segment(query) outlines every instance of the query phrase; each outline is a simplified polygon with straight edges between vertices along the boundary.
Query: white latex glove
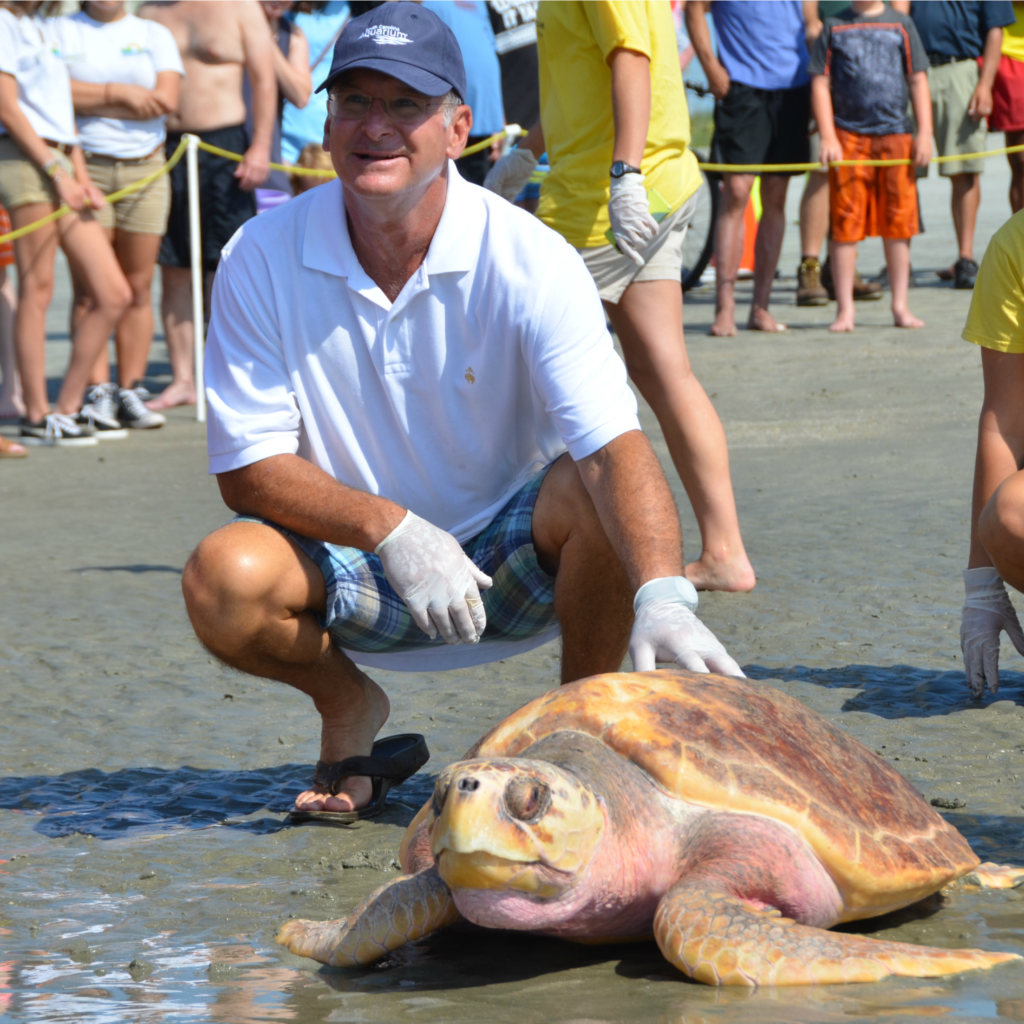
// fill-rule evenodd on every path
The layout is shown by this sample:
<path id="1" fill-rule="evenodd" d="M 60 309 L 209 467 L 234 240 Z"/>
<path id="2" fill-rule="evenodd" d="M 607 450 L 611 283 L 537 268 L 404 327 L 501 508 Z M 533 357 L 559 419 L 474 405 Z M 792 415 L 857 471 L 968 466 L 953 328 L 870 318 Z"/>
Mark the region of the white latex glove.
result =
<path id="1" fill-rule="evenodd" d="M 960 634 L 961 646 L 968 683 L 975 697 L 982 697 L 986 683 L 991 694 L 997 693 L 999 686 L 999 668 L 1000 632 L 1005 631 L 1018 652 L 1024 656 L 1024 635 L 1016 612 L 1011 603 L 1003 581 L 994 567 L 963 570 L 966 598 L 963 608 Z"/>
<path id="2" fill-rule="evenodd" d="M 484 181 L 484 187 L 500 195 L 510 202 L 514 201 L 528 182 L 538 163 L 537 158 L 528 149 L 516 147 L 512 149 L 497 161 L 488 173 Z"/>
<path id="3" fill-rule="evenodd" d="M 658 224 L 649 211 L 649 203 L 644 184 L 645 178 L 643 174 L 630 173 L 611 179 L 608 209 L 611 229 L 620 250 L 639 266 L 644 266 L 644 260 L 637 250 L 645 247 L 657 234 Z"/>
<path id="4" fill-rule="evenodd" d="M 674 661 L 684 669 L 702 673 L 712 672 L 745 679 L 744 673 L 712 633 L 694 614 L 698 601 L 696 589 L 685 577 L 666 577 L 646 582 L 638 591 L 634 599 L 635 620 L 630 640 L 629 650 L 635 671 L 653 671 L 657 661 Z"/>
<path id="5" fill-rule="evenodd" d="M 475 566 L 452 535 L 408 511 L 404 519 L 374 550 L 382 561 L 386 578 L 408 607 L 417 625 L 433 640 L 440 632 L 447 644 L 478 642 L 486 627 L 486 617 L 479 590 L 492 586 L 492 580 Z"/>

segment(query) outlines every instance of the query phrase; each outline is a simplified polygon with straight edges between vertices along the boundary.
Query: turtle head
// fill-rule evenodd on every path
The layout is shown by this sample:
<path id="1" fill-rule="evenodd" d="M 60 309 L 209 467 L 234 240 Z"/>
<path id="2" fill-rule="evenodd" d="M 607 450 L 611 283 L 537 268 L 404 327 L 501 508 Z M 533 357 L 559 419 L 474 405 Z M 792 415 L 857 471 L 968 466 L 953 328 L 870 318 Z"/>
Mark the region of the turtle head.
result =
<path id="1" fill-rule="evenodd" d="M 605 823 L 604 811 L 595 793 L 570 773 L 544 761 L 523 759 L 477 759 L 455 763 L 439 774 L 434 791 L 430 836 L 431 850 L 441 876 L 454 891 L 493 890 L 544 900 L 556 900 L 575 885 L 595 854 Z"/>

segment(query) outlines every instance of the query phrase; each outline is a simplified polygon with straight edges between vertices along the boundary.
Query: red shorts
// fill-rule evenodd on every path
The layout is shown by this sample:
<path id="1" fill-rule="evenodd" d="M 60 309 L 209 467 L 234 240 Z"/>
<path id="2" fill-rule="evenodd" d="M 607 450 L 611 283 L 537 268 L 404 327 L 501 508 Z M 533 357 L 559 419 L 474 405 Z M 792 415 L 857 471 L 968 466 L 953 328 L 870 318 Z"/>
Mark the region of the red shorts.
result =
<path id="1" fill-rule="evenodd" d="M 890 167 L 860 166 L 832 168 L 829 173 L 832 240 L 841 243 L 856 243 L 869 236 L 879 236 L 889 239 L 906 239 L 919 233 L 918 202 L 913 166 L 908 164 Z M 837 127 L 836 132 L 846 160 L 887 159 L 907 159 L 911 157 L 913 138 L 910 134 L 870 136 L 848 132 Z"/>
<path id="2" fill-rule="evenodd" d="M 14 249 L 13 242 L 7 242 L 5 243 L 0 243 L 0 268 L 12 265 L 14 262 Z M 0 236 L 11 232 L 12 228 L 10 218 L 5 208 L 0 205 Z"/>
<path id="3" fill-rule="evenodd" d="M 993 109 L 988 118 L 989 131 L 1011 132 L 1024 130 L 1024 63 L 1004 55 L 1000 58 L 999 69 L 992 89 L 993 101 Z"/>

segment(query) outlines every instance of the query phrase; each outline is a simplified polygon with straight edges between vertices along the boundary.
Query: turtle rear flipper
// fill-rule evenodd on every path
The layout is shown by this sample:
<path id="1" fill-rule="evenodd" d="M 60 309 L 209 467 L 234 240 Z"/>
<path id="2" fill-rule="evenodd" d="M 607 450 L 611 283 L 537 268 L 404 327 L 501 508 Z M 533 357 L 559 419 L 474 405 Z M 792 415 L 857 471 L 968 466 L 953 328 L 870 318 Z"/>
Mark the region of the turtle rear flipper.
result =
<path id="1" fill-rule="evenodd" d="M 1021 958 L 1015 954 L 967 950 L 947 950 L 873 939 L 865 936 L 834 932 L 798 924 L 774 910 L 758 910 L 734 896 L 683 880 L 661 899 L 655 918 L 655 937 L 665 957 L 688 976 L 711 985 L 800 985 L 875 981 L 890 975 L 934 977 L 975 969 L 988 969 L 997 964 Z"/>
<path id="2" fill-rule="evenodd" d="M 279 930 L 275 940 L 294 953 L 334 966 L 353 967 L 373 962 L 393 950 L 455 922 L 460 916 L 449 889 L 433 867 L 412 875 L 401 876 L 386 883 L 361 902 L 347 918 L 326 922 L 289 920 Z"/>

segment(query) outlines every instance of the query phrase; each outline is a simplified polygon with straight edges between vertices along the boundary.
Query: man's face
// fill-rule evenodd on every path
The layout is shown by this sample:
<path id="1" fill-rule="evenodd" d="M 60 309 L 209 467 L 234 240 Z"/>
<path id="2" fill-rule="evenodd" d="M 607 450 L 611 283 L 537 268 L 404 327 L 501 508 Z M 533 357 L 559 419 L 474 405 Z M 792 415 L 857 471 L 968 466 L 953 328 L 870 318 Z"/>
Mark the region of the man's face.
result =
<path id="1" fill-rule="evenodd" d="M 440 175 L 448 159 L 457 157 L 465 146 L 471 124 L 470 109 L 464 105 L 457 108 L 448 127 L 441 97 L 427 97 L 389 75 L 369 69 L 358 69 L 341 76 L 330 88 L 334 113 L 329 113 L 325 125 L 324 147 L 330 152 L 333 165 L 345 188 L 357 194 L 372 196 L 394 195 L 429 184 Z"/>

